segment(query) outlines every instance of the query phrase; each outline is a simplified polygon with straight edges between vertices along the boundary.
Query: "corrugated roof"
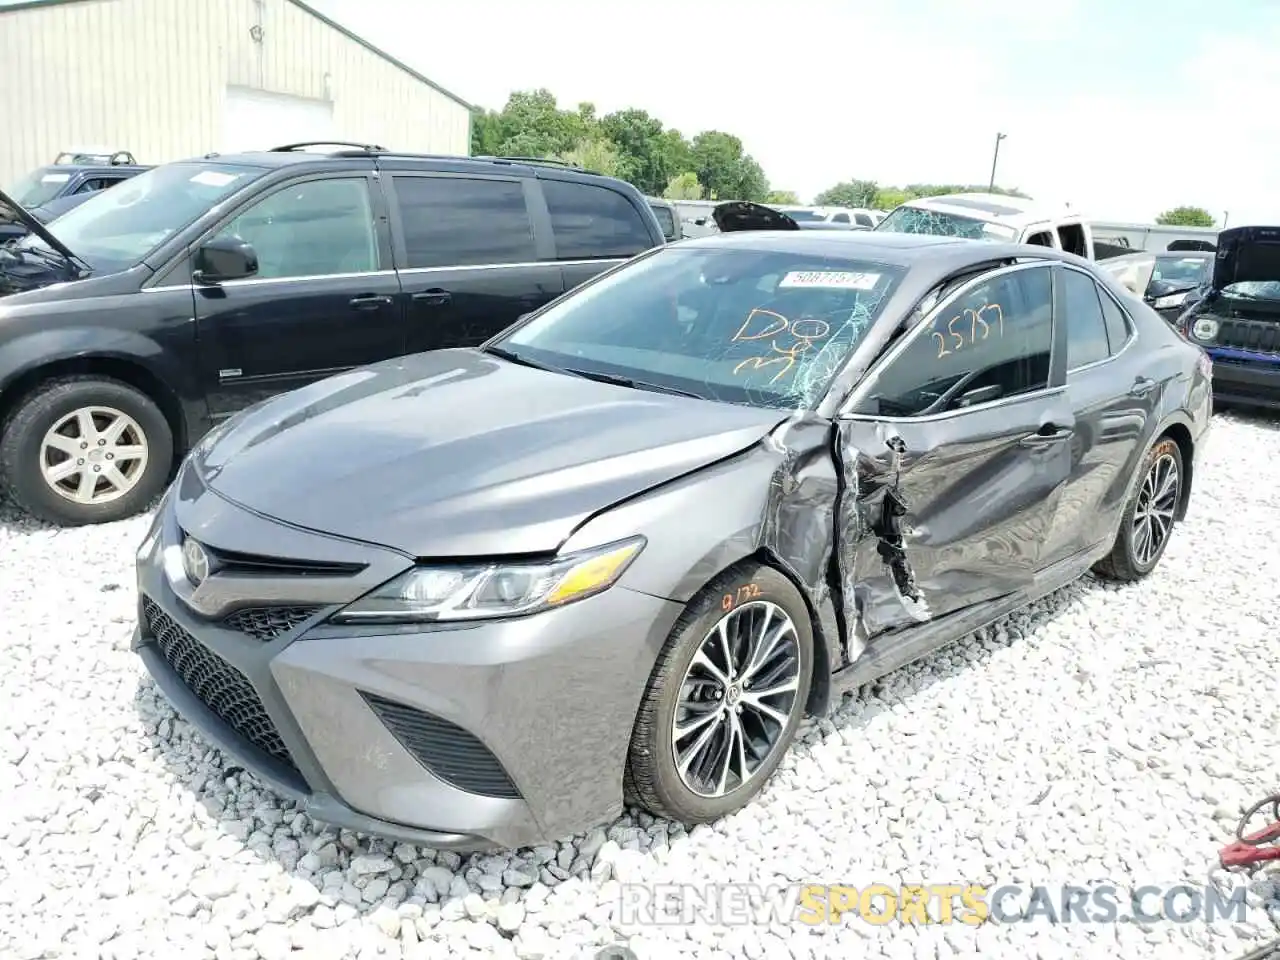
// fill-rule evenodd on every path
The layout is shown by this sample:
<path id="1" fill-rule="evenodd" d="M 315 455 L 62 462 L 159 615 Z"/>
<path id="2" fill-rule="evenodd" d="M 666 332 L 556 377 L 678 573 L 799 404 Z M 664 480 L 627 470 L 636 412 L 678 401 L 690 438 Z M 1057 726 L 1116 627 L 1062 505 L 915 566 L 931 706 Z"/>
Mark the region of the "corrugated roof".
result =
<path id="1" fill-rule="evenodd" d="M 323 14 L 302 0 L 287 0 L 292 4 L 363 47 L 370 52 L 457 103 L 469 111 L 475 110 L 474 106 L 385 51 L 367 41 L 351 30 Z M 88 2 L 88 0 L 0 0 L 0 14 L 37 8 Z"/>

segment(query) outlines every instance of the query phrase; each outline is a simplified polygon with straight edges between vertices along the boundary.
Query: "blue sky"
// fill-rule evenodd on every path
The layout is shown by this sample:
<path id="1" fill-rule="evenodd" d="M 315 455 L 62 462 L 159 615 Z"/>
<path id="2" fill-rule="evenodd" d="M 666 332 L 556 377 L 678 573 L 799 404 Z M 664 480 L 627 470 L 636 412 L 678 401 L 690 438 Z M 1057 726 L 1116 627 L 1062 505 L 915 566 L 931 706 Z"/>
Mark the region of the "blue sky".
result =
<path id="1" fill-rule="evenodd" d="M 589 99 L 603 112 L 628 106 L 642 107 L 687 134 L 718 127 L 739 135 L 777 187 L 797 190 L 805 198 L 836 181 L 857 176 L 887 182 L 986 182 L 996 131 L 1004 131 L 997 181 L 1104 218 L 1148 220 L 1161 210 L 1183 203 L 1202 205 L 1235 224 L 1280 220 L 1280 114 L 1273 106 L 1280 89 L 1280 4 L 1270 0 L 1169 0 L 1122 3 L 1115 0 L 771 0 L 656 0 L 609 9 L 572 0 L 476 0 L 445 4 L 405 0 L 310 0 L 312 4 L 470 101 L 498 108 L 512 89 L 546 86 L 568 105 Z"/>

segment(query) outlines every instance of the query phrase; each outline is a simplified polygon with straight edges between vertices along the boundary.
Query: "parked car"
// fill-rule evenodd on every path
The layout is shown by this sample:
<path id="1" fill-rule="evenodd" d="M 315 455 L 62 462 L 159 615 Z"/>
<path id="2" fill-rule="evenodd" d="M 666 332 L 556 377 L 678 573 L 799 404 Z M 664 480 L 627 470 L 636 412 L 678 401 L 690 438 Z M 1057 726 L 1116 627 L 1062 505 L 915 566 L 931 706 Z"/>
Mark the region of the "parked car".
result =
<path id="1" fill-rule="evenodd" d="M 1090 571 L 1134 581 L 1153 571 L 1188 503 L 1211 410 L 1208 358 L 1093 265 L 1045 247 L 860 231 L 775 229 L 737 208 L 739 231 L 666 245 L 592 279 L 479 347 L 419 354 L 342 374 L 246 410 L 205 438 L 187 459 L 138 552 L 139 624 L 133 645 L 158 686 L 207 739 L 319 820 L 438 848 L 547 843 L 618 815 L 625 799 L 680 822 L 709 822 L 745 805 L 770 778 L 806 713 L 820 715 L 849 691 L 1005 615 Z"/>
<path id="2" fill-rule="evenodd" d="M 1161 253 L 1155 256 L 1151 279 L 1144 293 L 1144 300 L 1170 323 L 1175 323 L 1182 312 L 1202 294 L 1202 288 L 1206 288 L 1212 276 L 1215 254 L 1207 252 Z"/>
<path id="3" fill-rule="evenodd" d="M 83 202 L 95 193 L 117 185 L 151 168 L 136 163 L 132 155 L 123 150 L 113 154 L 99 155 L 71 152 L 61 153 L 54 165 L 38 168 L 5 189 L 7 195 L 40 222 L 47 223 Z M 0 244 L 19 238 L 29 231 L 23 221 L 0 219 Z"/>
<path id="4" fill-rule="evenodd" d="M 791 217 L 802 225 L 813 222 L 829 223 L 860 226 L 869 229 L 873 228 L 878 222 L 873 211 L 863 208 L 778 206 L 773 208 Z"/>
<path id="5" fill-rule="evenodd" d="M 647 197 L 647 201 L 657 219 L 667 242 L 672 242 L 682 239 L 681 220 L 677 209 L 674 203 L 663 198 Z"/>
<path id="6" fill-rule="evenodd" d="M 1095 248 L 1090 223 L 1083 215 L 1068 208 L 1044 205 L 1030 199 L 996 194 L 964 193 L 912 199 L 898 206 L 875 226 L 876 231 L 910 233 L 1023 243 L 1057 249 L 1092 260 L 1103 258 Z"/>
<path id="7" fill-rule="evenodd" d="M 0 319 L 0 482 L 24 509 L 54 523 L 75 524 L 121 519 L 147 506 L 163 489 L 176 459 L 216 422 L 261 399 L 376 360 L 425 350 L 476 344 L 614 263 L 663 242 L 662 230 L 642 195 L 624 181 L 531 161 L 410 156 L 360 146 L 315 154 L 304 144 L 258 153 L 213 157 L 164 165 L 98 195 L 45 227 L 10 201 L 9 215 L 24 222 L 33 235 L 0 250 Z"/>
<path id="8" fill-rule="evenodd" d="M 1186 338 L 1204 348 L 1213 361 L 1213 390 L 1218 402 L 1257 407 L 1280 408 L 1280 226 L 1245 226 L 1221 231 L 1208 282 L 1192 294 L 1192 301 L 1176 322 Z"/>

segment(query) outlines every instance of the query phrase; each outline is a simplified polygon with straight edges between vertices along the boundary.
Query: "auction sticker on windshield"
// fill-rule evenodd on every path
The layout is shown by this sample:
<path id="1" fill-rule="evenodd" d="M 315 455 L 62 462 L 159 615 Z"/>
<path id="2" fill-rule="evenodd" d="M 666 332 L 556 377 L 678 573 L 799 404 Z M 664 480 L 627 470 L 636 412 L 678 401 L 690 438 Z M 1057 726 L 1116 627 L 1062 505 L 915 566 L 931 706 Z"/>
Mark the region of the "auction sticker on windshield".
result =
<path id="1" fill-rule="evenodd" d="M 778 284 L 778 288 L 795 288 L 799 287 L 816 288 L 845 289 L 865 291 L 874 289 L 882 274 L 859 272 L 819 271 L 793 271 L 786 274 Z"/>
<path id="2" fill-rule="evenodd" d="M 190 178 L 190 182 L 213 187 L 224 187 L 233 182 L 240 175 L 234 174 L 230 174 L 214 171 L 203 171 Z"/>
<path id="3" fill-rule="evenodd" d="M 70 179 L 70 175 L 65 173 L 54 173 L 44 175 L 41 180 L 42 183 L 60 183 L 68 181 Z"/>

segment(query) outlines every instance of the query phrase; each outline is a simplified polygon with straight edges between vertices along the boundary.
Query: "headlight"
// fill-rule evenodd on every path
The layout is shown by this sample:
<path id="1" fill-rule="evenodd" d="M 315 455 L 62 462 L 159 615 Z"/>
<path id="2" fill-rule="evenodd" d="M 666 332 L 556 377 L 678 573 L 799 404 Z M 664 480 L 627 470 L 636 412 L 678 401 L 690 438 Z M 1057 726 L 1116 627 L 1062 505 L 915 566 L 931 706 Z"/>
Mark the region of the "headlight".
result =
<path id="1" fill-rule="evenodd" d="M 1203 316 L 1196 319 L 1192 326 L 1192 333 L 1197 340 L 1209 342 L 1215 339 L 1219 330 L 1219 325 L 1218 321 L 1210 317 Z"/>
<path id="2" fill-rule="evenodd" d="M 1162 310 L 1173 309 L 1182 306 L 1185 302 L 1188 296 L 1188 292 L 1184 292 L 1172 294 L 1162 297 L 1157 298 L 1153 301 L 1152 305 L 1155 310 Z"/>
<path id="3" fill-rule="evenodd" d="M 332 617 L 335 623 L 398 623 L 466 620 L 524 615 L 567 604 L 603 592 L 614 584 L 644 547 L 645 538 L 638 537 L 543 562 L 527 563 L 520 562 L 415 568 L 371 592 Z"/>

